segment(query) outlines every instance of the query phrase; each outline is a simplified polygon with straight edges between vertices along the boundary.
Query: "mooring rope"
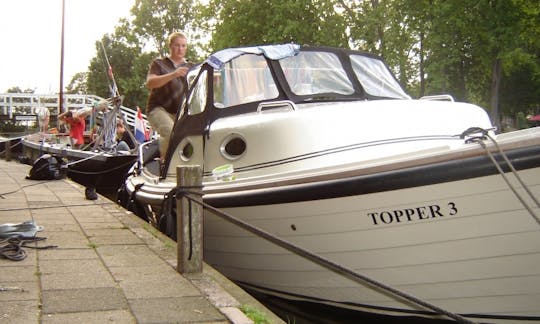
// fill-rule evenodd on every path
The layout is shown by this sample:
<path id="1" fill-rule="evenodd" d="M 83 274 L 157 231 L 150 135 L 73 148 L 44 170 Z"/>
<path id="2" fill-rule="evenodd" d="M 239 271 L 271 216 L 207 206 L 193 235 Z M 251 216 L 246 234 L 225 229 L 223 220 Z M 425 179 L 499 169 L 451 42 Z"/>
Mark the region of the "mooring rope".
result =
<path id="1" fill-rule="evenodd" d="M 1 151 L 0 150 L 0 155 L 4 155 L 8 150 L 8 147 L 10 152 L 13 148 L 14 148 L 19 145 L 21 145 L 21 142 L 19 141 L 12 145 L 11 144 L 7 145 L 5 145 L 5 149 Z M 0 143 L 10 143 L 11 141 L 9 138 L 8 140 L 2 141 L 0 141 Z"/>
<path id="2" fill-rule="evenodd" d="M 305 249 L 300 247 L 249 224 L 196 198 L 192 195 L 199 195 L 202 193 L 192 190 L 194 187 L 182 187 L 178 186 L 173 189 L 175 193 L 176 197 L 184 197 L 199 204 L 205 209 L 233 224 L 292 252 L 316 263 L 334 272 L 347 277 L 354 281 L 368 284 L 383 290 L 393 295 L 397 296 L 440 314 L 453 319 L 459 323 L 474 323 L 474 322 L 460 315 L 451 312 L 387 285 L 352 270 Z"/>
<path id="3" fill-rule="evenodd" d="M 538 217 L 522 196 L 512 184 L 506 175 L 500 163 L 495 158 L 492 153 L 488 148 L 485 142 L 486 138 L 491 140 L 501 156 L 502 156 L 514 176 L 521 185 L 525 191 L 534 202 L 539 209 L 540 207 L 540 203 L 529 188 L 524 182 L 505 153 L 500 147 L 495 139 L 489 135 L 488 130 L 477 128 L 471 128 L 464 132 L 463 136 L 476 133 L 480 133 L 480 135 L 474 136 L 468 139 L 467 142 L 478 143 L 484 150 L 508 186 L 521 203 L 540 226 L 540 217 Z"/>
<path id="4" fill-rule="evenodd" d="M 58 247 L 54 245 L 42 246 L 30 246 L 26 244 L 41 241 L 47 239 L 44 237 L 25 237 L 18 235 L 4 239 L 0 240 L 0 257 L 8 259 L 14 261 L 21 261 L 25 259 L 27 255 L 23 247 L 35 249 L 44 249 L 55 248 Z"/>
<path id="5" fill-rule="evenodd" d="M 43 181 L 41 182 L 35 183 L 23 186 L 18 188 L 18 189 L 8 192 L 6 192 L 0 193 L 0 198 L 5 199 L 4 195 L 5 196 L 14 193 L 15 193 L 27 187 L 44 184 L 45 183 L 50 182 L 48 181 Z"/>
<path id="6" fill-rule="evenodd" d="M 72 162 L 66 163 L 66 165 L 64 166 L 68 167 L 72 165 L 73 165 L 95 158 L 104 154 L 108 152 L 101 152 L 99 153 L 98 153 L 89 157 L 79 160 L 74 161 Z"/>

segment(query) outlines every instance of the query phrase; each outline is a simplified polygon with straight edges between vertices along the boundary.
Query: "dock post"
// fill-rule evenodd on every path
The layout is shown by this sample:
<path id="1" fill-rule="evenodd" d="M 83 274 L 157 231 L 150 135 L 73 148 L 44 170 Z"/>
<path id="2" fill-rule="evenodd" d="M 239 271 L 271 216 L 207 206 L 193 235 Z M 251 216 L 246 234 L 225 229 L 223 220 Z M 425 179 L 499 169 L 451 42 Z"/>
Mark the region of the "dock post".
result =
<path id="1" fill-rule="evenodd" d="M 181 195 L 177 195 L 176 199 L 177 221 L 177 271 L 182 274 L 187 273 L 198 273 L 202 272 L 203 255 L 203 209 L 201 205 L 186 198 Z M 177 184 L 181 190 L 189 191 L 191 196 L 197 198 L 197 201 L 202 201 L 202 168 L 199 166 L 177 166 L 176 172 L 177 174 Z"/>

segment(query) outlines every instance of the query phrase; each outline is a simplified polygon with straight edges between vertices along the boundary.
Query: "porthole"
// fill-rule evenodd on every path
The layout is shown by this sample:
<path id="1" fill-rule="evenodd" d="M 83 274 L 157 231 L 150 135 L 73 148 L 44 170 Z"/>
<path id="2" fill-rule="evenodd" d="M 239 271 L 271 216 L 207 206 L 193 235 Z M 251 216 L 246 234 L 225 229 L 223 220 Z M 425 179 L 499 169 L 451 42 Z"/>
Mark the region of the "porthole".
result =
<path id="1" fill-rule="evenodd" d="M 194 147 L 190 140 L 188 139 L 183 139 L 179 146 L 179 153 L 180 159 L 186 162 L 190 160 L 192 157 L 194 153 Z"/>
<path id="2" fill-rule="evenodd" d="M 243 137 L 239 134 L 231 134 L 224 140 L 220 148 L 222 155 L 226 158 L 230 160 L 235 160 L 239 158 L 245 154 L 247 147 L 246 143 Z"/>

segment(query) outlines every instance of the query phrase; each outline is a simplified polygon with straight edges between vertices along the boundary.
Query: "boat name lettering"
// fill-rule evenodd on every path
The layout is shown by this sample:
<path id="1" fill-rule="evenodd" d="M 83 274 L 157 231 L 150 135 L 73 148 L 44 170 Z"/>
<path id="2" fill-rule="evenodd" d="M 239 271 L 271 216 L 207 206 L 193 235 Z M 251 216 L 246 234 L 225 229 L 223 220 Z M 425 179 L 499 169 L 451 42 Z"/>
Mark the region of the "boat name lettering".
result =
<path id="1" fill-rule="evenodd" d="M 373 225 L 377 225 L 397 223 L 417 221 L 447 216 L 453 216 L 457 214 L 458 210 L 456 205 L 454 202 L 450 202 L 445 205 L 431 205 L 412 208 L 397 209 L 389 211 L 371 212 L 367 213 L 367 216 L 373 221 Z"/>

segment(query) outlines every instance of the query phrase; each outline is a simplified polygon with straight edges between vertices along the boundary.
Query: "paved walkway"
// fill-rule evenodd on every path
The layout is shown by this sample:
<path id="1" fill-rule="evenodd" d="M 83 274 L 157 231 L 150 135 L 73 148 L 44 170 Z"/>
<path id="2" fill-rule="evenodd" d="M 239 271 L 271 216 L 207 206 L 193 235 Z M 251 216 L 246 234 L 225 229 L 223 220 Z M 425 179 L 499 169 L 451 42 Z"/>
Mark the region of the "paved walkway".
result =
<path id="1" fill-rule="evenodd" d="M 32 220 L 44 229 L 36 235 L 47 239 L 30 245 L 41 247 L 54 244 L 58 248 L 40 249 L 24 248 L 28 256 L 22 261 L 12 261 L 0 257 L 0 323 L 234 323 L 253 323 L 239 309 L 240 305 L 248 305 L 262 311 L 270 324 L 283 322 L 250 296 L 205 264 L 203 273 L 183 276 L 176 272 L 176 244 L 136 216 L 103 197 L 91 201 L 84 199 L 84 188 L 70 180 L 42 181 L 25 180 L 31 166 L 12 161 L 0 160 L 0 224 L 17 223 Z"/>

